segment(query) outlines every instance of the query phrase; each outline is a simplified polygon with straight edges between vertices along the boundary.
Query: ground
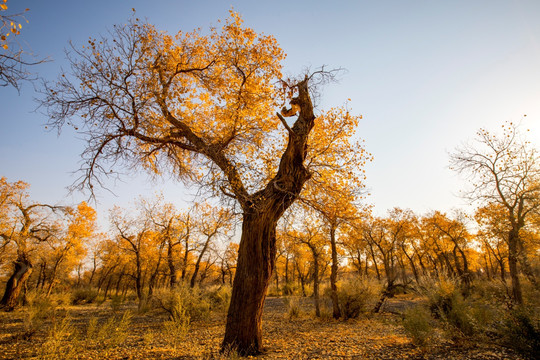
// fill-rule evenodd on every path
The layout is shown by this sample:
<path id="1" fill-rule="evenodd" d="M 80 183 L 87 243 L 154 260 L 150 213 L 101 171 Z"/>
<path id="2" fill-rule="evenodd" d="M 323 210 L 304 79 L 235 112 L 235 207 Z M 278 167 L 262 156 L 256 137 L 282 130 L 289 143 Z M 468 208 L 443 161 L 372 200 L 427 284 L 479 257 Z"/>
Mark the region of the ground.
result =
<path id="1" fill-rule="evenodd" d="M 186 337 L 163 331 L 167 317 L 165 313 L 157 311 L 137 312 L 134 303 L 113 307 L 106 303 L 99 305 L 68 306 L 55 312 L 55 318 L 47 318 L 41 323 L 33 321 L 40 326 L 32 335 L 24 336 L 29 327 L 28 310 L 21 309 L 11 313 L 0 313 L 0 359 L 37 359 L 41 358 L 56 359 L 215 359 L 228 358 L 222 356 L 218 352 L 224 332 L 225 312 L 214 312 L 204 319 L 193 321 Z M 480 345 L 464 342 L 458 346 L 448 341 L 441 341 L 422 349 L 414 345 L 406 335 L 402 326 L 400 313 L 409 300 L 399 298 L 388 300 L 381 313 L 346 321 L 336 321 L 327 317 L 320 319 L 314 319 L 311 298 L 296 299 L 300 312 L 297 317 L 289 318 L 286 298 L 268 298 L 265 305 L 263 330 L 264 352 L 258 359 L 464 359 L 520 359 L 517 355 L 495 345 Z M 89 332 L 88 325 L 92 318 L 104 332 Z M 119 319 L 126 310 L 132 311 L 133 315 L 129 322 L 122 324 Z M 107 319 L 117 319 L 112 328 L 104 325 Z M 182 341 L 171 342 L 174 338 Z M 229 358 L 236 358 L 233 353 Z"/>

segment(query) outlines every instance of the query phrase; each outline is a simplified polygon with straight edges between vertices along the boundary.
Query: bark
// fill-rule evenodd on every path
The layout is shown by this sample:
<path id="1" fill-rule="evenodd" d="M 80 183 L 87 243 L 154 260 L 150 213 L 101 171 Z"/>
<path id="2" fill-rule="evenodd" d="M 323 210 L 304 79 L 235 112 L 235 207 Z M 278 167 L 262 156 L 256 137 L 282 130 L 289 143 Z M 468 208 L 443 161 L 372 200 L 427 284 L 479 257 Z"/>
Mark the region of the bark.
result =
<path id="1" fill-rule="evenodd" d="M 288 145 L 282 156 L 277 173 L 264 189 L 252 195 L 248 195 L 234 172 L 229 169 L 230 162 L 223 162 L 218 156 L 215 161 L 229 177 L 230 182 L 242 207 L 243 213 L 242 233 L 239 248 L 238 260 L 222 348 L 223 351 L 234 349 L 241 355 L 253 355 L 262 352 L 262 312 L 267 289 L 275 265 L 276 249 L 276 239 L 275 235 L 277 222 L 284 212 L 296 199 L 300 193 L 304 184 L 309 179 L 310 174 L 303 165 L 306 156 L 308 135 L 314 125 L 315 117 L 313 113 L 313 107 L 308 90 L 308 77 L 298 84 L 300 113 L 291 129 L 280 115 L 279 117 L 289 133 Z"/>
<path id="2" fill-rule="evenodd" d="M 225 336 L 222 347 L 225 351 L 236 348 L 241 355 L 256 354 L 262 350 L 262 315 L 264 302 L 271 275 L 275 265 L 276 242 L 275 231 L 277 219 L 257 214 L 245 214 L 244 216 L 237 268 L 232 291 L 231 302 L 228 312 Z"/>
<path id="3" fill-rule="evenodd" d="M 331 288 L 331 297 L 333 308 L 333 317 L 338 320 L 341 316 L 341 312 L 339 306 L 338 296 L 337 291 L 337 273 L 338 269 L 337 248 L 335 235 L 336 227 L 332 226 L 330 230 L 331 250 L 331 254 L 332 260 L 330 280 Z"/>
<path id="4" fill-rule="evenodd" d="M 17 307 L 20 295 L 25 286 L 25 284 L 32 271 L 32 265 L 28 257 L 23 254 L 19 254 L 18 258 L 14 262 L 14 272 L 7 281 L 5 291 L 2 299 L 0 302 L 0 307 L 7 311 L 11 311 Z"/>

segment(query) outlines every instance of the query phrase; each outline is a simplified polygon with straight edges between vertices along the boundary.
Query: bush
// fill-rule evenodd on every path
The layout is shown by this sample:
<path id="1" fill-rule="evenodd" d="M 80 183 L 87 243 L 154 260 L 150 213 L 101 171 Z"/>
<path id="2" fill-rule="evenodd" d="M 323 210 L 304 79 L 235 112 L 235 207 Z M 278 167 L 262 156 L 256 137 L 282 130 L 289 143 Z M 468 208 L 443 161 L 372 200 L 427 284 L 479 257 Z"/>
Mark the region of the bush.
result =
<path id="1" fill-rule="evenodd" d="M 113 312 L 118 312 L 123 302 L 123 297 L 120 295 L 112 295 L 111 297 L 111 301 L 110 305 Z"/>
<path id="2" fill-rule="evenodd" d="M 520 307 L 509 312 L 505 318 L 500 329 L 503 341 L 503 344 L 530 359 L 540 359 L 540 320 L 537 314 L 532 308 Z"/>
<path id="3" fill-rule="evenodd" d="M 169 315 L 169 319 L 172 321 L 181 321 L 184 316 L 188 317 L 189 321 L 203 319 L 209 317 L 211 306 L 211 300 L 203 295 L 199 288 L 191 288 L 185 284 L 181 284 L 173 289 L 158 289 L 152 298 L 152 306 L 166 311 Z"/>
<path id="4" fill-rule="evenodd" d="M 365 281 L 358 279 L 354 279 L 343 283 L 338 286 L 338 300 L 342 316 L 346 320 L 352 318 L 357 318 L 361 313 L 369 311 L 376 302 L 381 289 L 379 284 L 375 282 Z"/>
<path id="5" fill-rule="evenodd" d="M 54 317 L 52 326 L 49 328 L 46 339 L 40 349 L 41 354 L 40 358 L 44 359 L 75 358 L 76 352 L 76 346 L 73 345 L 76 343 L 76 334 L 75 329 L 69 318 L 66 316 L 59 321 Z"/>
<path id="6" fill-rule="evenodd" d="M 470 304 L 464 299 L 457 282 L 451 279 L 442 279 L 437 282 L 433 282 L 423 286 L 424 293 L 428 300 L 428 305 L 432 315 L 435 319 L 439 319 L 446 325 L 446 329 L 450 336 L 455 340 L 463 335 L 470 336 L 474 334 L 475 330 Z"/>
<path id="7" fill-rule="evenodd" d="M 287 316 L 289 320 L 291 320 L 300 317 L 301 313 L 301 311 L 298 299 L 294 297 L 289 297 L 284 300 L 287 311 Z"/>
<path id="8" fill-rule="evenodd" d="M 428 309 L 421 306 L 416 306 L 405 311 L 402 323 L 407 334 L 412 340 L 414 344 L 421 346 L 428 345 L 432 340 L 434 333 L 434 325 Z"/>
<path id="9" fill-rule="evenodd" d="M 285 283 L 282 287 L 281 291 L 282 295 L 287 296 L 293 295 L 297 295 L 301 293 L 300 285 L 293 283 L 288 282 L 290 283 Z"/>
<path id="10" fill-rule="evenodd" d="M 210 301 L 212 309 L 223 310 L 228 309 L 230 302 L 232 291 L 231 285 L 219 285 L 221 286 L 210 288 L 207 292 L 207 296 Z"/>
<path id="11" fill-rule="evenodd" d="M 77 305 L 93 303 L 96 299 L 98 295 L 98 293 L 96 290 L 88 288 L 83 288 L 85 289 L 77 289 L 72 293 L 71 298 L 71 302 L 73 305 Z"/>
<path id="12" fill-rule="evenodd" d="M 97 318 L 91 318 L 87 327 L 86 338 L 87 343 L 96 344 L 98 348 L 109 348 L 117 346 L 124 342 L 127 338 L 132 318 L 132 314 L 128 311 L 125 311 L 121 317 L 114 316 L 108 319 L 104 322 L 100 324 Z"/>

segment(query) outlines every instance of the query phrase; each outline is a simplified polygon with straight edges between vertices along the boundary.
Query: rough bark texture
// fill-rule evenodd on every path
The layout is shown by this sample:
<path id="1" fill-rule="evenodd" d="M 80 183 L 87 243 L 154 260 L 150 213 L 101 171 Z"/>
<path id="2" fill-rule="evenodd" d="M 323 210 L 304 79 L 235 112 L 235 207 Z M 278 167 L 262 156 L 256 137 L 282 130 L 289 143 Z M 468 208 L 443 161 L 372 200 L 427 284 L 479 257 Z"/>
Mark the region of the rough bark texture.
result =
<path id="1" fill-rule="evenodd" d="M 307 78 L 298 85 L 299 94 L 300 114 L 291 129 L 280 115 L 280 118 L 289 133 L 288 145 L 282 156 L 277 174 L 264 189 L 243 199 L 239 199 L 243 210 L 242 234 L 239 249 L 238 260 L 222 348 L 224 352 L 234 349 L 241 355 L 254 355 L 262 352 L 262 312 L 267 289 L 275 265 L 276 247 L 276 239 L 275 235 L 277 222 L 287 208 L 295 201 L 303 186 L 310 176 L 303 164 L 306 156 L 308 135 L 314 124 L 313 106 L 308 95 Z"/>
<path id="2" fill-rule="evenodd" d="M 24 287 L 26 282 L 30 275 L 32 271 L 32 265 L 30 261 L 24 256 L 19 255 L 19 256 L 14 263 L 14 271 L 8 280 L 6 286 L 4 294 L 2 299 L 0 302 L 0 307 L 7 311 L 12 311 L 18 304 L 19 297 Z"/>

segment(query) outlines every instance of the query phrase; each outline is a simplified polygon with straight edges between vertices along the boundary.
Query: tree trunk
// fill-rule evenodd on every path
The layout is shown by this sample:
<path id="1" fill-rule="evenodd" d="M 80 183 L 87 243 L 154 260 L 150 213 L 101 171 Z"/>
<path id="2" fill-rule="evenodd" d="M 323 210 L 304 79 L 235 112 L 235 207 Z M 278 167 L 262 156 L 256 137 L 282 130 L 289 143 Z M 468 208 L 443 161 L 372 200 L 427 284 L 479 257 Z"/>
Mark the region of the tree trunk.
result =
<path id="1" fill-rule="evenodd" d="M 200 264 L 205 253 L 207 249 L 211 239 L 211 237 L 207 237 L 207 239 L 197 259 L 194 269 L 190 282 L 190 288 L 194 288 L 196 281 L 196 277 L 197 277 L 200 266 Z"/>
<path id="2" fill-rule="evenodd" d="M 264 189 L 250 195 L 242 188 L 237 187 L 235 174 L 231 173 L 230 183 L 238 190 L 237 196 L 243 211 L 242 233 L 239 248 L 238 258 L 222 349 L 224 351 L 235 349 L 241 355 L 254 355 L 262 352 L 262 312 L 267 289 L 275 265 L 276 249 L 276 226 L 279 219 L 300 193 L 304 184 L 311 176 L 303 165 L 307 152 L 308 135 L 314 125 L 315 119 L 313 108 L 308 89 L 308 76 L 297 85 L 298 91 L 297 101 L 300 105 L 300 113 L 292 128 L 288 126 L 284 118 L 278 114 L 289 135 L 287 147 L 281 158 L 277 173 Z M 227 173 L 229 164 L 222 161 L 223 170 Z"/>
<path id="3" fill-rule="evenodd" d="M 335 236 L 336 226 L 332 225 L 330 229 L 331 252 L 332 260 L 330 280 L 331 288 L 331 297 L 333 308 L 333 316 L 336 320 L 341 317 L 341 312 L 339 306 L 338 296 L 337 291 L 337 274 L 338 268 L 337 249 Z"/>
<path id="4" fill-rule="evenodd" d="M 314 247 L 310 247 L 312 251 L 313 259 L 313 293 L 315 309 L 315 313 L 317 317 L 321 317 L 320 308 L 319 283 L 319 255 L 316 251 Z"/>
<path id="5" fill-rule="evenodd" d="M 508 257 L 510 275 L 512 283 L 512 291 L 513 299 L 516 304 L 522 304 L 523 302 L 521 286 L 518 274 L 517 262 L 518 260 L 518 253 L 519 229 L 514 228 L 509 232 L 508 243 L 508 250 L 509 248 Z"/>
<path id="6" fill-rule="evenodd" d="M 176 267 L 174 261 L 173 245 L 170 240 L 168 243 L 167 252 L 167 260 L 169 271 L 169 284 L 170 288 L 174 288 L 176 286 L 177 280 L 176 271 Z"/>
<path id="7" fill-rule="evenodd" d="M 0 307 L 7 311 L 12 311 L 18 304 L 19 297 L 25 286 L 25 284 L 32 271 L 32 264 L 25 254 L 20 254 L 14 263 L 14 271 L 10 278 L 8 279 L 3 297 L 0 303 Z"/>
<path id="8" fill-rule="evenodd" d="M 276 244 L 275 231 L 277 219 L 269 214 L 254 213 L 244 215 L 237 267 L 234 279 L 230 306 L 228 311 L 225 335 L 222 347 L 224 351 L 235 349 L 242 355 L 257 354 L 262 350 L 262 312 L 267 289 L 275 264 Z"/>

